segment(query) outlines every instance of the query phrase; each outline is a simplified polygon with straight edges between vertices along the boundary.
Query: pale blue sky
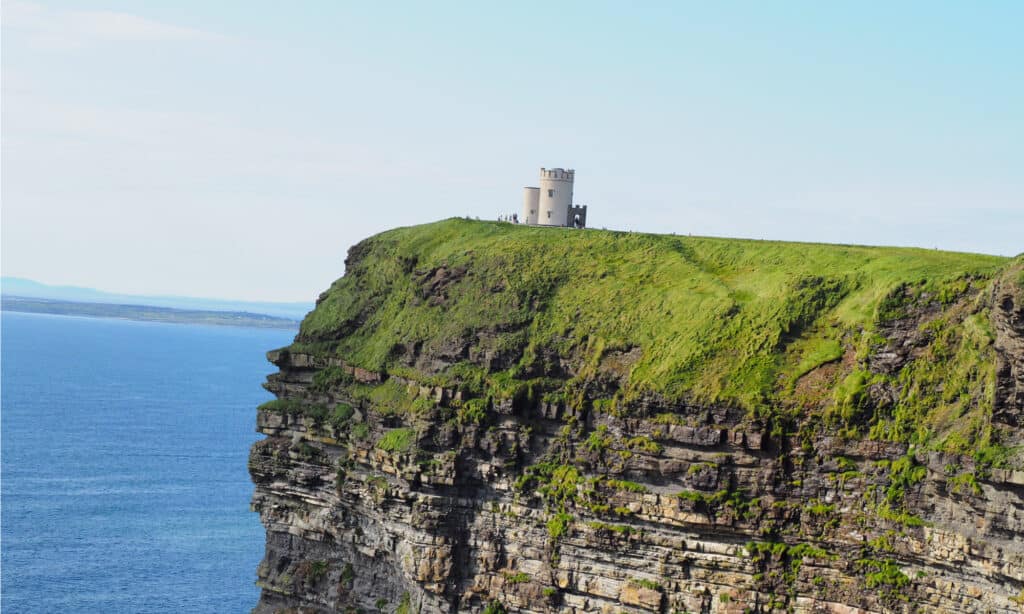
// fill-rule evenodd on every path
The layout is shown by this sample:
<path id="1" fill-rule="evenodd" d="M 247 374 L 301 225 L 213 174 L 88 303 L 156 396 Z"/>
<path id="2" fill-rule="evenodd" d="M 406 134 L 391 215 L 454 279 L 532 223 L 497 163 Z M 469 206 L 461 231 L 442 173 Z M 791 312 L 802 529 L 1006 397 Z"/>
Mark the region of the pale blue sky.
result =
<path id="1" fill-rule="evenodd" d="M 539 166 L 576 168 L 576 201 L 590 205 L 590 225 L 618 229 L 791 240 L 908 245 L 1012 255 L 1024 248 L 1024 2 L 455 3 L 126 1 L 6 2 L 3 6 L 2 273 L 113 291 L 272 300 L 309 300 L 343 272 L 343 258 L 351 243 L 386 228 L 466 214 L 487 218 L 519 209 L 522 185 L 535 184 Z"/>

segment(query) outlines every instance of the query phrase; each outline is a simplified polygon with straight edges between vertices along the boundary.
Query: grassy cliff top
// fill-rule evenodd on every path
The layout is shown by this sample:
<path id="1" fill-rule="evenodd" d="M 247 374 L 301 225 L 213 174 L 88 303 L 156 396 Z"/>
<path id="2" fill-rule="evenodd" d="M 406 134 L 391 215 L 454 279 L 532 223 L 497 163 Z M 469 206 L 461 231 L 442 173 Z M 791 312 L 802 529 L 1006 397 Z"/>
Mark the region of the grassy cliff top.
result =
<path id="1" fill-rule="evenodd" d="M 878 377 L 869 360 L 885 346 L 895 324 L 907 319 L 914 330 L 929 324 L 937 329 L 923 336 L 925 350 L 939 337 L 952 346 L 943 361 L 954 373 L 917 374 L 919 378 L 965 377 L 964 405 L 991 394 L 993 334 L 984 297 L 993 280 L 1014 270 L 1012 282 L 1020 288 L 1022 259 L 919 249 L 779 242 L 518 226 L 509 224 L 450 219 L 436 223 L 392 230 L 366 240 L 351 249 L 346 276 L 335 282 L 303 324 L 296 346 L 337 355 L 356 365 L 438 383 L 488 380 L 496 391 L 532 381 L 546 391 L 570 389 L 581 382 L 604 382 L 587 393 L 624 403 L 652 393 L 666 399 L 729 404 L 757 413 L 770 407 L 831 406 L 860 403 L 858 396 Z"/>

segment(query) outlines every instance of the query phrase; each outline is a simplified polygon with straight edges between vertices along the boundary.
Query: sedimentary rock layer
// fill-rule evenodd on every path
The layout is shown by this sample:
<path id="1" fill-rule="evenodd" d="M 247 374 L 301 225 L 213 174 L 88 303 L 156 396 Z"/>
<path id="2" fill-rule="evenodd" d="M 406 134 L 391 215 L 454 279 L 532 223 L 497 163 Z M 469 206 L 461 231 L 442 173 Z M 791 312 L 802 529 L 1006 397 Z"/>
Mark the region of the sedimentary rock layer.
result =
<path id="1" fill-rule="evenodd" d="M 278 369 L 265 386 L 279 398 L 259 408 L 257 429 L 267 437 L 253 446 L 249 466 L 256 488 L 253 503 L 267 529 L 266 556 L 259 566 L 260 612 L 1020 612 L 1024 594 L 1024 432 L 1024 261 L 839 247 L 775 245 L 778 266 L 756 265 L 777 286 L 753 288 L 738 278 L 774 247 L 748 242 L 626 236 L 451 221 L 382 235 L 352 249 L 346 275 L 324 295 L 294 345 L 268 354 Z M 633 249 L 653 259 L 675 257 L 713 274 L 723 288 L 693 288 L 707 279 L 676 273 L 664 286 L 690 289 L 661 303 L 663 327 L 650 326 L 639 289 L 663 282 L 649 268 L 605 263 L 605 277 L 586 277 L 572 259 L 556 256 L 558 272 L 545 271 L 552 243 L 565 240 L 590 263 L 607 251 L 628 262 Z M 701 326 L 692 345 L 672 339 L 693 332 L 669 313 L 706 291 L 727 297 L 720 314 Z M 819 254 L 821 250 L 867 250 L 842 256 L 825 276 L 790 270 L 790 252 Z M 623 287 L 592 298 L 617 305 L 566 307 L 581 285 L 628 278 Z M 651 330 L 635 337 L 617 332 L 616 316 L 637 330 Z M 881 265 L 890 257 L 910 270 L 905 274 Z M 686 353 L 698 347 L 718 348 L 704 355 Z M 603 324 L 586 319 L 602 309 Z"/>

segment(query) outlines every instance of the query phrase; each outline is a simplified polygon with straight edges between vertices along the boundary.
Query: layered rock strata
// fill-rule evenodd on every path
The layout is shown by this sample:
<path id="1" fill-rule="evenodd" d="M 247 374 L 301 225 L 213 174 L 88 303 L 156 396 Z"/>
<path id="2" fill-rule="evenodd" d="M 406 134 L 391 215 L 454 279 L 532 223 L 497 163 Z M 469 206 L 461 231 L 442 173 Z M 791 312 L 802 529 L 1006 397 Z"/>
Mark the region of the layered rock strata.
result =
<path id="1" fill-rule="evenodd" d="M 847 338 L 840 356 L 801 374 L 792 389 L 813 397 L 817 387 L 837 388 L 854 372 L 868 375 L 855 407 L 874 416 L 902 411 L 912 367 L 925 357 L 932 361 L 945 333 L 938 320 L 958 331 L 983 317 L 990 325 L 994 374 L 976 394 L 992 397 L 984 428 L 1000 432 L 999 458 L 904 440 L 880 429 L 855 431 L 829 419 L 827 410 L 790 410 L 791 419 L 767 418 L 735 403 L 668 397 L 654 390 L 609 402 L 645 348 L 604 350 L 589 370 L 584 356 L 547 354 L 546 387 L 564 386 L 557 395 L 487 379 L 478 387 L 432 377 L 466 361 L 496 374 L 530 349 L 474 351 L 452 343 L 395 347 L 392 370 L 353 365 L 329 343 L 358 333 L 367 322 L 354 318 L 330 335 L 300 336 L 298 344 L 268 354 L 279 370 L 264 385 L 279 398 L 258 411 L 258 430 L 267 437 L 253 446 L 248 467 L 256 486 L 253 504 L 267 530 L 266 556 L 257 570 L 262 596 L 254 612 L 716 612 L 1022 612 L 1024 600 L 1024 472 L 1015 460 L 1024 409 L 1024 295 L 1010 273 L 964 285 L 952 299 L 937 302 L 902 288 L 891 294 L 901 307 L 896 317 L 880 319 L 872 344 L 858 348 Z M 443 310 L 471 269 L 418 270 L 415 264 L 406 267 L 432 309 Z M 356 269 L 365 246 L 354 249 L 348 270 Z M 831 391 L 822 406 L 841 403 Z"/>

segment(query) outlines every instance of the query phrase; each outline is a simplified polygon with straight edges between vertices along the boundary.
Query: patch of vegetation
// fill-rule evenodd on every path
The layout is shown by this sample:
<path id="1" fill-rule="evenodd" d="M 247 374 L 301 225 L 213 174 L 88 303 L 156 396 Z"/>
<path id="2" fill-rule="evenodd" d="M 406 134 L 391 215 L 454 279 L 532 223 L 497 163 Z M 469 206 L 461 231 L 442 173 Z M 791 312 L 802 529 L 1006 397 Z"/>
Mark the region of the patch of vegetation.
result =
<path id="1" fill-rule="evenodd" d="M 573 522 L 573 517 L 567 513 L 559 512 L 554 515 L 547 523 L 547 529 L 552 540 L 557 540 L 567 533 Z"/>
<path id="2" fill-rule="evenodd" d="M 407 386 L 394 379 L 390 379 L 376 387 L 369 393 L 368 398 L 375 412 L 387 416 L 401 416 L 413 413 L 413 404 L 416 399 L 415 395 L 411 394 Z"/>
<path id="3" fill-rule="evenodd" d="M 626 440 L 625 445 L 628 450 L 650 454 L 657 455 L 661 454 L 665 447 L 645 436 L 638 436 Z"/>
<path id="4" fill-rule="evenodd" d="M 482 611 L 482 614 L 507 614 L 507 610 L 500 602 L 496 601 L 491 601 L 486 605 Z"/>
<path id="5" fill-rule="evenodd" d="M 811 515 L 823 516 L 831 514 L 835 511 L 835 504 L 826 504 L 816 501 L 808 504 L 804 509 Z"/>
<path id="6" fill-rule="evenodd" d="M 979 477 L 988 477 L 991 469 L 1007 467 L 1009 460 L 1015 453 L 1019 451 L 1001 444 L 989 442 L 978 447 L 975 456 L 977 470 Z"/>
<path id="7" fill-rule="evenodd" d="M 877 552 L 893 552 L 895 548 L 892 541 L 895 537 L 896 533 L 892 531 L 887 531 L 887 532 L 867 542 L 870 548 Z"/>
<path id="8" fill-rule="evenodd" d="M 714 516 L 723 508 L 728 508 L 738 515 L 744 515 L 757 503 L 758 499 L 749 499 L 742 489 L 726 488 L 711 494 L 688 490 L 677 493 L 678 498 L 692 502 L 696 508 L 705 512 L 710 516 Z"/>
<path id="9" fill-rule="evenodd" d="M 581 482 L 581 477 L 577 468 L 569 465 L 562 465 L 554 468 L 547 483 L 541 487 L 541 492 L 545 495 L 556 501 L 563 501 L 575 499 L 578 487 Z"/>
<path id="10" fill-rule="evenodd" d="M 857 468 L 857 464 L 852 460 L 844 456 L 839 456 L 835 458 L 840 472 L 844 472 L 855 471 Z"/>
<path id="11" fill-rule="evenodd" d="M 504 576 L 507 583 L 512 584 L 518 584 L 530 582 L 531 578 L 528 573 L 522 572 L 516 572 L 514 573 L 506 573 Z"/>
<path id="12" fill-rule="evenodd" d="M 314 376 L 310 388 L 316 392 L 325 393 L 346 387 L 354 382 L 353 376 L 342 368 L 335 366 L 330 366 L 318 371 Z"/>
<path id="13" fill-rule="evenodd" d="M 582 484 L 583 480 L 577 468 L 570 465 L 565 465 L 549 462 L 544 462 L 527 467 L 514 484 L 517 491 L 525 492 L 533 488 L 539 489 L 542 495 L 554 502 L 559 503 L 575 500 L 578 486 Z"/>
<path id="14" fill-rule="evenodd" d="M 836 556 L 819 547 L 809 543 L 800 543 L 792 545 L 781 542 L 748 542 L 744 548 L 759 570 L 755 577 L 757 582 L 777 582 L 786 594 L 776 596 L 772 601 L 779 600 L 774 607 L 782 608 L 788 600 L 794 599 L 796 595 L 796 583 L 805 558 L 836 560 Z"/>
<path id="15" fill-rule="evenodd" d="M 319 458 L 324 453 L 317 447 L 304 440 L 294 445 L 293 449 L 301 460 L 310 461 Z"/>
<path id="16" fill-rule="evenodd" d="M 638 530 L 628 525 L 612 524 L 596 521 L 591 521 L 587 523 L 590 528 L 599 531 L 610 531 L 625 536 L 631 535 L 638 532 Z"/>
<path id="17" fill-rule="evenodd" d="M 696 491 L 688 490 L 679 492 L 676 496 L 681 499 L 693 502 L 694 503 L 701 503 L 705 502 L 706 498 L 706 494 Z"/>
<path id="18" fill-rule="evenodd" d="M 880 518 L 901 524 L 908 527 L 920 527 L 929 526 L 929 524 L 919 516 L 914 515 L 903 509 L 895 508 L 884 502 L 875 507 L 875 512 Z"/>
<path id="19" fill-rule="evenodd" d="M 591 432 L 587 439 L 584 441 L 583 446 L 587 451 L 594 453 L 599 453 L 610 448 L 614 441 L 608 434 L 608 430 L 606 425 L 600 425 L 598 428 Z"/>
<path id="20" fill-rule="evenodd" d="M 411 598 L 409 592 L 404 592 L 402 597 L 394 613 L 395 614 L 412 614 Z"/>
<path id="21" fill-rule="evenodd" d="M 487 404 L 486 399 L 480 398 L 466 400 L 456 412 L 456 421 L 460 424 L 464 425 L 471 424 L 483 424 L 487 417 Z"/>
<path id="22" fill-rule="evenodd" d="M 632 585 L 650 590 L 658 591 L 662 591 L 662 585 L 654 581 L 644 578 L 633 578 L 628 581 Z"/>
<path id="23" fill-rule="evenodd" d="M 315 424 L 319 425 L 329 418 L 331 411 L 323 404 L 305 402 L 297 399 L 287 398 L 270 400 L 262 404 L 257 408 L 261 411 L 264 411 L 295 416 L 304 416 L 312 419 Z"/>
<path id="24" fill-rule="evenodd" d="M 332 427 L 338 431 L 342 430 L 354 413 L 354 408 L 350 405 L 346 403 L 338 403 L 331 413 L 329 420 Z"/>
<path id="25" fill-rule="evenodd" d="M 292 415 L 301 415 L 305 413 L 305 404 L 299 400 L 286 398 L 281 398 L 265 402 L 258 407 L 258 410 L 263 411 Z"/>
<path id="26" fill-rule="evenodd" d="M 396 428 L 386 432 L 377 443 L 377 447 L 385 451 L 393 453 L 406 453 L 411 450 L 416 441 L 416 433 L 415 429 L 409 428 Z"/>
<path id="27" fill-rule="evenodd" d="M 880 561 L 873 559 L 865 558 L 857 560 L 856 564 L 865 574 L 865 582 L 867 587 L 877 590 L 886 596 L 899 598 L 905 600 L 906 596 L 901 591 L 911 583 L 911 579 L 903 573 L 899 565 L 893 560 Z"/>
<path id="28" fill-rule="evenodd" d="M 365 482 L 367 488 L 375 498 L 380 498 L 387 494 L 389 483 L 385 477 L 378 475 L 368 476 Z"/>
<path id="29" fill-rule="evenodd" d="M 842 345 L 838 339 L 825 337 L 812 337 L 802 344 L 800 348 L 800 360 L 792 370 L 790 376 L 791 381 L 795 383 L 800 377 L 825 364 L 838 360 L 843 356 L 844 350 Z"/>
<path id="30" fill-rule="evenodd" d="M 680 415 L 672 413 L 659 413 L 654 417 L 652 421 L 657 424 L 668 425 L 686 425 L 686 420 Z"/>
<path id="31" fill-rule="evenodd" d="M 766 555 L 779 559 L 785 558 L 796 559 L 810 558 L 829 559 L 835 559 L 835 555 L 830 555 L 826 550 L 808 543 L 800 543 L 792 545 L 782 542 L 749 542 L 744 546 L 747 552 L 753 559 L 763 559 Z"/>
<path id="32" fill-rule="evenodd" d="M 362 422 L 353 426 L 350 432 L 352 438 L 356 440 L 362 440 L 366 439 L 369 435 L 369 426 L 366 422 Z"/>
<path id="33" fill-rule="evenodd" d="M 922 326 L 922 330 L 931 340 L 919 357 L 909 363 L 895 375 L 889 377 L 893 388 L 900 391 L 900 397 L 890 411 L 884 414 L 872 425 L 870 434 L 873 438 L 914 443 L 962 454 L 972 454 L 978 449 L 997 443 L 990 422 L 995 390 L 995 363 L 994 334 L 990 327 L 988 310 L 977 306 L 968 306 L 964 309 L 973 313 L 954 312 L 937 318 Z"/>
<path id="34" fill-rule="evenodd" d="M 889 466 L 889 484 L 885 492 L 885 499 L 890 504 L 897 504 L 903 501 L 907 490 L 923 480 L 927 473 L 927 468 L 917 463 L 913 455 L 908 454 L 892 462 Z"/>
<path id="35" fill-rule="evenodd" d="M 329 568 L 329 561 L 314 561 L 310 565 L 308 577 L 313 583 L 315 583 L 322 579 L 326 574 Z"/>
<path id="36" fill-rule="evenodd" d="M 716 470 L 718 466 L 716 463 L 710 462 L 698 462 L 690 464 L 687 470 L 687 475 L 691 476 L 705 470 Z"/>
<path id="37" fill-rule="evenodd" d="M 840 424 L 845 427 L 844 434 L 854 436 L 858 434 L 863 424 L 869 421 L 871 412 L 873 408 L 867 393 L 868 386 L 872 381 L 872 376 L 867 370 L 857 369 L 847 375 L 835 388 L 833 392 L 833 404 L 826 413 L 826 419 L 834 424 Z"/>
<path id="38" fill-rule="evenodd" d="M 647 486 L 631 481 L 608 478 L 603 481 L 603 484 L 610 488 L 622 491 L 637 493 L 644 493 L 648 492 Z"/>

